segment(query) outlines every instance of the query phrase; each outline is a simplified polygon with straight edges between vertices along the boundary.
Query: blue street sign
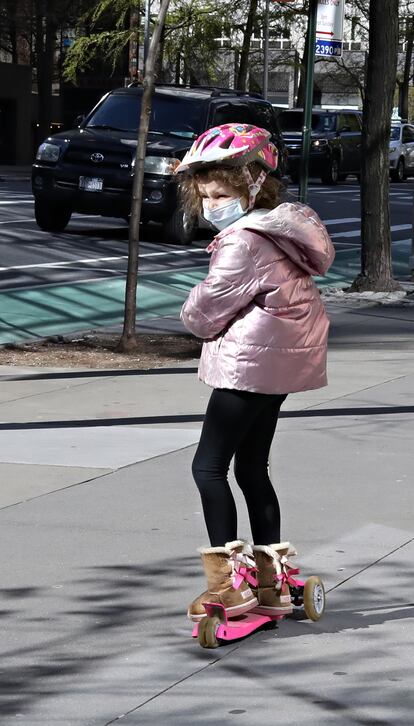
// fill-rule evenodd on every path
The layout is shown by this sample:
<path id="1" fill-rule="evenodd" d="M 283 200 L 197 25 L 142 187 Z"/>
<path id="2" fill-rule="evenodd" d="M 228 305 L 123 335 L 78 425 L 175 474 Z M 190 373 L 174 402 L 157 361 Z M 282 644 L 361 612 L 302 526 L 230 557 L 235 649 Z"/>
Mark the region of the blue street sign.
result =
<path id="1" fill-rule="evenodd" d="M 327 57 L 338 57 L 342 56 L 342 41 L 334 40 L 328 40 L 320 38 L 316 38 L 315 49 L 315 55 Z"/>

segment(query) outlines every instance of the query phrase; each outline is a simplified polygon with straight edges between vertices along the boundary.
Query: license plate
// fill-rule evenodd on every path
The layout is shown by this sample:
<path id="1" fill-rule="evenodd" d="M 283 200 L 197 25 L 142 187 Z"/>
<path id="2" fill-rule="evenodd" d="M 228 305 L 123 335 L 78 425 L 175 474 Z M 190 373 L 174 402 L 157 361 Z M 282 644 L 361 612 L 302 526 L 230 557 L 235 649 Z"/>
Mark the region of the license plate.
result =
<path id="1" fill-rule="evenodd" d="M 86 191 L 90 191 L 94 192 L 98 191 L 102 191 L 103 187 L 103 179 L 99 178 L 80 176 L 79 179 L 79 188 Z"/>

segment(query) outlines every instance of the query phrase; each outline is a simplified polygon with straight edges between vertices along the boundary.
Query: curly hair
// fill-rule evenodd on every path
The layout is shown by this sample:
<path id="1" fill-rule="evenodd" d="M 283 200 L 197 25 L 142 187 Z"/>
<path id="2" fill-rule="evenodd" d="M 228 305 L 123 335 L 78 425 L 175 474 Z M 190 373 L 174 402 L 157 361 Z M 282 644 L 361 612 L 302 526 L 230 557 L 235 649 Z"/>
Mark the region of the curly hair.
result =
<path id="1" fill-rule="evenodd" d="M 196 217 L 202 213 L 202 199 L 199 191 L 198 184 L 213 181 L 222 183 L 235 189 L 241 197 L 249 198 L 249 192 L 247 182 L 241 167 L 212 166 L 196 172 L 192 175 L 186 174 L 179 184 L 179 193 L 182 206 L 189 216 Z M 282 183 L 274 177 L 268 175 L 255 199 L 254 208 L 273 209 L 281 203 L 285 189 Z M 263 168 L 255 162 L 246 165 L 255 181 Z"/>

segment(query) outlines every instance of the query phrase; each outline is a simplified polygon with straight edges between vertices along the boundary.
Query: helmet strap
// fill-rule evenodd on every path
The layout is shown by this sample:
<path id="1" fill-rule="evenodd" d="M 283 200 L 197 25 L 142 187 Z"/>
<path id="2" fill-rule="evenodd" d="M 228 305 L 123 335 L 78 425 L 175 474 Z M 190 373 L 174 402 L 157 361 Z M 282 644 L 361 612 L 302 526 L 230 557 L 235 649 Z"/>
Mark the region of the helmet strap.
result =
<path id="1" fill-rule="evenodd" d="M 253 209 L 257 194 L 258 194 L 267 176 L 267 172 L 265 170 L 261 170 L 255 182 L 248 168 L 245 165 L 242 170 L 248 186 L 249 194 L 249 198 L 248 211 Z"/>

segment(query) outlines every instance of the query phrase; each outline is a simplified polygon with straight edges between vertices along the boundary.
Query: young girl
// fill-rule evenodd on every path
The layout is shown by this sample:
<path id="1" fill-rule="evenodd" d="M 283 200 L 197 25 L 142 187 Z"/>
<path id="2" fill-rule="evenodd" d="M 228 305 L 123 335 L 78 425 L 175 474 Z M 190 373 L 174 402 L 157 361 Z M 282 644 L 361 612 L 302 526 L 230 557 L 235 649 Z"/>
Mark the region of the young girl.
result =
<path id="1" fill-rule="evenodd" d="M 297 554 L 288 542 L 280 542 L 280 511 L 277 497 L 268 475 L 268 459 L 281 405 L 289 393 L 326 386 L 326 354 L 329 323 L 312 275 L 325 275 L 334 257 L 333 247 L 325 228 L 314 211 L 300 203 L 280 203 L 281 184 L 268 173 L 277 169 L 277 150 L 264 129 L 244 124 L 226 124 L 208 130 L 197 139 L 176 171 L 185 173 L 181 185 L 184 207 L 189 214 L 202 214 L 219 232 L 207 249 L 212 254 L 208 276 L 192 290 L 180 314 L 186 327 L 204 341 L 199 368 L 199 379 L 213 388 L 193 466 L 193 475 L 200 493 L 211 547 L 201 550 L 208 588 L 190 605 L 188 616 L 196 622 L 206 616 L 202 602 L 220 602 L 231 617 L 253 608 L 266 614 L 283 614 L 292 610 L 288 585 L 280 586 L 282 568 L 289 568 L 288 555 Z M 247 555 L 245 543 L 237 538 L 237 512 L 227 478 L 230 462 L 234 455 L 235 478 L 246 500 L 254 545 L 255 564 Z M 250 572 L 254 564 L 257 570 L 258 588 L 249 587 L 255 582 Z"/>

